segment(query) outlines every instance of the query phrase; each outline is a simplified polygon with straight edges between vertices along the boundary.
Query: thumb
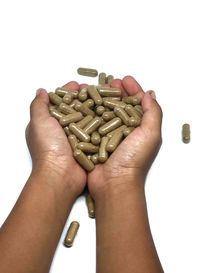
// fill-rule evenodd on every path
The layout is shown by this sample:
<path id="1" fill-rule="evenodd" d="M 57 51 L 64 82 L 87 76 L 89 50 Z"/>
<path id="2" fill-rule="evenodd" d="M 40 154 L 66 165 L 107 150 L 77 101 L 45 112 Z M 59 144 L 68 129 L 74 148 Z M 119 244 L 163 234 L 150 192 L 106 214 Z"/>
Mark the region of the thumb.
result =
<path id="1" fill-rule="evenodd" d="M 152 133 L 161 134 L 162 115 L 162 111 L 160 106 L 159 105 L 156 100 L 155 93 L 154 91 L 147 91 L 144 95 L 143 99 L 142 100 L 142 106 L 144 113 L 141 124 L 141 128 L 142 127 L 146 130 L 150 131 Z"/>
<path id="2" fill-rule="evenodd" d="M 49 103 L 49 98 L 46 90 L 41 88 L 36 91 L 36 96 L 32 102 L 30 108 L 30 113 L 31 119 L 35 119 L 33 120 L 40 119 L 45 119 L 49 117 L 50 116 L 48 107 Z"/>

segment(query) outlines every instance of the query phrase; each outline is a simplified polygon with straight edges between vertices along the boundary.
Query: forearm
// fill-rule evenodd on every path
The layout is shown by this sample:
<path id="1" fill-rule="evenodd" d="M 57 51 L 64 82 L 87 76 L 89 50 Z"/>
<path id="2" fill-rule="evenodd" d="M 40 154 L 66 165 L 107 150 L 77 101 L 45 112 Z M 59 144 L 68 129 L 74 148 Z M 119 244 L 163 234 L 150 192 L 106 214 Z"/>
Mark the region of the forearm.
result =
<path id="1" fill-rule="evenodd" d="M 30 273 L 34 272 L 41 273 L 48 273 L 53 255 L 65 223 L 67 217 L 69 213 L 75 197 L 71 190 L 71 188 L 67 189 L 62 186 L 61 178 L 49 172 L 41 171 L 31 175 L 24 188 L 17 202 L 9 216 L 0 230 L 0 272 L 9 273 Z M 59 183 L 60 187 L 56 187 Z"/>
<path id="2" fill-rule="evenodd" d="M 114 191 L 108 187 L 104 193 L 99 195 L 95 200 L 96 212 L 97 236 L 97 273 L 135 273 L 133 272 L 142 273 L 159 273 L 163 272 L 152 238 L 148 220 L 147 210 L 144 191 L 142 187 L 127 186 L 126 188 L 116 181 L 116 188 Z M 145 182 L 141 181 L 139 182 L 143 183 Z"/>

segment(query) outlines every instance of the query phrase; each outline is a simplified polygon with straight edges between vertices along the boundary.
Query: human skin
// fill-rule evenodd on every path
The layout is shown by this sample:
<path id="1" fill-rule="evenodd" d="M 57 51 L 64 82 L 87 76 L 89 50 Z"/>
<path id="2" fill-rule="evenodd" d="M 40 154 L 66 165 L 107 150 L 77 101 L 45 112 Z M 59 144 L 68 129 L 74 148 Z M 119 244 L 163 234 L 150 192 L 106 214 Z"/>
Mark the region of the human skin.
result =
<path id="1" fill-rule="evenodd" d="M 121 80 L 115 80 L 111 83 L 113 87 L 120 87 L 123 91 L 123 95 L 136 95 L 141 96 L 144 115 L 140 126 L 133 130 L 129 136 L 121 143 L 104 164 L 97 165 L 93 171 L 88 176 L 88 184 L 89 190 L 95 202 L 96 226 L 97 258 L 97 273 L 158 273 L 163 272 L 152 237 L 148 219 L 144 187 L 146 177 L 149 169 L 161 145 L 161 129 L 162 111 L 155 98 L 155 94 L 152 90 L 144 93 L 141 87 L 133 77 L 128 76 Z"/>

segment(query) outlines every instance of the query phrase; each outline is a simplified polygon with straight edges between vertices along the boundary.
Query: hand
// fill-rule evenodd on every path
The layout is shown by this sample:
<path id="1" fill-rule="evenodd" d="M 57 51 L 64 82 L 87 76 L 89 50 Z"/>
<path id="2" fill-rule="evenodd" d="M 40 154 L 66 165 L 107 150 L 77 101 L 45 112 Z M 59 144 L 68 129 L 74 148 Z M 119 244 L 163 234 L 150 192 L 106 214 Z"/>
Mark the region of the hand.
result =
<path id="1" fill-rule="evenodd" d="M 74 159 L 72 153 L 71 148 L 67 140 L 65 133 L 56 119 L 50 116 L 48 108 L 49 104 L 49 100 L 47 92 L 43 89 L 39 89 L 35 98 L 31 104 L 30 111 L 31 118 L 26 130 L 26 136 L 27 142 L 30 152 L 32 158 L 33 166 L 33 172 L 40 170 L 45 170 L 47 173 L 52 172 L 59 176 L 63 178 L 63 184 L 67 183 L 71 183 L 77 195 L 79 195 L 83 190 L 85 186 L 86 182 L 86 174 L 85 172 Z M 71 82 L 64 86 L 73 90 L 77 90 L 80 86 L 75 82 Z"/>
<path id="2" fill-rule="evenodd" d="M 123 91 L 123 95 L 135 95 L 137 94 L 142 97 L 142 106 L 144 113 L 142 120 L 141 125 L 135 129 L 133 131 L 129 136 L 125 138 L 104 164 L 100 164 L 96 165 L 94 170 L 88 175 L 88 187 L 94 199 L 97 194 L 108 187 L 113 187 L 115 188 L 120 185 L 134 185 L 134 181 L 144 181 L 147 173 L 161 145 L 161 129 L 162 111 L 155 99 L 155 94 L 152 90 L 145 93 L 133 77 L 128 76 L 121 80 L 114 80 L 111 85 L 114 87 L 120 87 Z M 144 183 L 141 184 L 142 188 Z"/>

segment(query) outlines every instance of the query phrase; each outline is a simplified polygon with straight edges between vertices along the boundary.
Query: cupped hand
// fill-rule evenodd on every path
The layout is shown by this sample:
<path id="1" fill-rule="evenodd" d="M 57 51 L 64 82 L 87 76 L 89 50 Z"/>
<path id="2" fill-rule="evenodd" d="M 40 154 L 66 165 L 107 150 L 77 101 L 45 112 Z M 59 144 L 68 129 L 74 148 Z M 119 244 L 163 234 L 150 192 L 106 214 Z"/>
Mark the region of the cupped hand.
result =
<path id="1" fill-rule="evenodd" d="M 160 107 L 155 98 L 155 93 L 152 91 L 144 92 L 141 87 L 132 76 L 127 76 L 122 80 L 115 80 L 112 82 L 112 86 L 122 88 L 124 96 L 131 95 L 138 95 L 142 97 L 142 106 L 144 113 L 142 120 L 141 125 L 135 129 L 128 135 L 111 155 L 105 163 L 96 165 L 94 170 L 88 175 L 88 186 L 91 193 L 94 198 L 100 192 L 108 187 L 115 187 L 119 184 L 132 183 L 130 184 L 136 183 L 133 181 L 144 181 L 146 175 L 161 145 L 161 130 L 162 112 Z"/>
<path id="2" fill-rule="evenodd" d="M 49 98 L 47 92 L 43 89 L 39 89 L 35 98 L 31 104 L 30 110 L 30 114 L 31 118 L 26 130 L 26 138 L 29 150 L 31 155 L 33 166 L 33 171 L 36 171 L 42 169 L 47 172 L 51 171 L 63 178 L 63 183 L 72 183 L 78 195 L 80 194 L 84 188 L 86 183 L 86 173 L 78 164 L 73 157 L 71 149 L 66 136 L 62 128 L 56 119 L 50 116 L 48 108 L 49 106 Z M 71 82 L 64 86 L 73 90 L 77 90 L 80 86 L 75 82 Z"/>

